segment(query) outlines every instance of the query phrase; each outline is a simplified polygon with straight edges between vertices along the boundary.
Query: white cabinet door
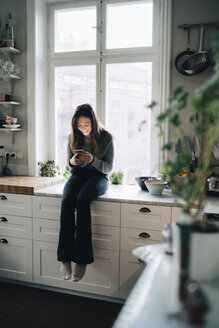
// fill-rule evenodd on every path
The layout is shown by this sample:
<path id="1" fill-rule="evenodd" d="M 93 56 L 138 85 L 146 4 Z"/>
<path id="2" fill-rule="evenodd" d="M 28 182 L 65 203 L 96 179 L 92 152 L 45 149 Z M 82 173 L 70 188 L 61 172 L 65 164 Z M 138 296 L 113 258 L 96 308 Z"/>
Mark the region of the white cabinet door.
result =
<path id="1" fill-rule="evenodd" d="M 121 244 L 120 249 L 123 251 L 131 252 L 133 250 L 138 247 L 144 246 L 152 244 L 157 244 L 163 241 L 163 239 L 162 235 L 160 231 L 156 231 L 145 229 L 146 230 L 141 229 L 137 229 L 121 228 Z"/>
<path id="2" fill-rule="evenodd" d="M 171 219 L 171 207 L 165 206 L 160 206 L 129 204 L 121 204 L 121 226 L 124 227 L 131 228 L 146 229 L 162 231 L 164 224 L 170 223 Z"/>
<path id="3" fill-rule="evenodd" d="M 11 216 L 6 214 L 7 215 L 1 216 L 0 217 L 0 236 L 7 236 L 12 237 L 25 238 L 32 239 L 32 218 L 28 217 Z"/>
<path id="4" fill-rule="evenodd" d="M 28 195 L 13 194 L 7 193 L 0 193 L 0 216 L 2 216 L 6 214 L 12 215 L 23 216 L 28 216 L 32 217 L 32 196 Z"/>
<path id="5" fill-rule="evenodd" d="M 130 292 L 134 286 L 145 267 L 145 263 L 141 261 L 138 260 L 133 254 L 126 252 L 120 252 L 120 279 L 119 286 L 120 284 L 119 291 L 119 297 L 125 299 L 126 299 Z"/>
<path id="6" fill-rule="evenodd" d="M 94 263 L 88 265 L 86 273 L 83 279 L 76 283 L 70 280 L 66 281 L 62 278 L 62 274 L 60 272 L 60 262 L 57 261 L 57 244 L 53 243 L 34 241 L 33 248 L 34 246 L 34 281 L 35 283 L 70 289 L 90 293 L 102 295 L 106 295 L 114 297 L 118 297 L 119 266 L 119 252 L 115 251 L 98 249 L 94 248 Z"/>
<path id="7" fill-rule="evenodd" d="M 62 199 L 61 198 L 36 196 L 33 196 L 33 217 L 49 219 L 56 220 L 60 220 L 61 203 Z"/>
<path id="8" fill-rule="evenodd" d="M 119 238 L 120 240 L 119 231 L 119 227 L 113 227 L 97 225 L 92 225 L 92 239 L 93 247 L 96 248 L 108 249 L 115 250 L 119 250 Z M 59 235 L 60 225 L 59 221 L 48 220 L 35 218 L 33 220 L 33 239 L 35 240 L 53 242 L 58 242 Z"/>
<path id="9" fill-rule="evenodd" d="M 32 242 L 31 240 L 8 237 L 0 237 L 0 277 L 25 281 L 32 282 Z"/>

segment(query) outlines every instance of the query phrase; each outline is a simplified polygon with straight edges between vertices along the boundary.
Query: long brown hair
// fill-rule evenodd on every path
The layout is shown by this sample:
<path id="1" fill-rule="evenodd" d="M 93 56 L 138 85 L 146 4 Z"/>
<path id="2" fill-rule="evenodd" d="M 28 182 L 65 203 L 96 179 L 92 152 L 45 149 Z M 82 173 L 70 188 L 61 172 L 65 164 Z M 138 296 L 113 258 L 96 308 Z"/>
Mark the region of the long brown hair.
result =
<path id="1" fill-rule="evenodd" d="M 84 136 L 82 132 L 78 130 L 77 126 L 77 122 L 78 118 L 82 116 L 87 117 L 91 119 L 92 128 L 91 133 L 91 141 L 94 152 L 98 152 L 98 145 L 101 131 L 105 129 L 101 126 L 101 125 L 98 118 L 90 104 L 82 104 L 77 107 L 74 114 L 72 118 L 71 124 L 72 128 L 71 139 L 70 146 L 72 150 L 82 148 L 84 143 Z"/>

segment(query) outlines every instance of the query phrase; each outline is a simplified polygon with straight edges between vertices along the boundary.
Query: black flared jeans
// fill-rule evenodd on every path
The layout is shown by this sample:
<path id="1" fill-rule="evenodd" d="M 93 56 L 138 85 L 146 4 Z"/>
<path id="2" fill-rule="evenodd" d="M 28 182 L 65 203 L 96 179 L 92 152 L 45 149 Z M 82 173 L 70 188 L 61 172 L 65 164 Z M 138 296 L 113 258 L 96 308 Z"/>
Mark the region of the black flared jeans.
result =
<path id="1" fill-rule="evenodd" d="M 63 191 L 63 195 L 61 207 L 60 228 L 57 256 L 58 261 L 67 262 L 72 261 L 79 264 L 88 264 L 94 261 L 93 255 L 92 242 L 91 219 L 90 205 L 93 200 L 104 193 L 108 188 L 108 177 L 95 170 L 81 169 L 75 169 L 68 181 L 66 183 Z"/>

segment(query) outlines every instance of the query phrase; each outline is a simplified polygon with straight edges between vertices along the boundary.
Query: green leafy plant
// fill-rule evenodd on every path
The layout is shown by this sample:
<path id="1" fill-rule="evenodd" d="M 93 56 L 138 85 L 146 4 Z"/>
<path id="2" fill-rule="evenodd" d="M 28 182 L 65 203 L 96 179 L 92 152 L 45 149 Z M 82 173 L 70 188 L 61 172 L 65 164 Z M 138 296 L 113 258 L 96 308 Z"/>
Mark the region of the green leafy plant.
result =
<path id="1" fill-rule="evenodd" d="M 40 167 L 40 176 L 45 177 L 54 177 L 58 175 L 60 175 L 60 169 L 58 165 L 55 165 L 54 160 L 49 160 L 45 163 L 42 162 L 38 162 L 38 164 Z"/>
<path id="2" fill-rule="evenodd" d="M 71 174 L 70 172 L 66 170 L 63 174 L 63 177 L 66 179 L 64 180 L 68 180 L 70 178 Z"/>
<path id="3" fill-rule="evenodd" d="M 211 163 L 213 146 L 219 135 L 219 40 L 218 35 L 212 43 L 215 63 L 214 74 L 200 88 L 196 90 L 191 100 L 192 113 L 189 117 L 189 121 L 194 128 L 194 132 L 198 137 L 200 144 L 201 156 L 198 161 L 197 166 L 193 173 L 191 169 L 191 157 L 185 152 L 179 156 L 173 156 L 173 152 L 174 142 L 170 141 L 165 144 L 162 149 L 165 158 L 164 165 L 162 170 L 163 178 L 170 181 L 174 194 L 181 197 L 184 201 L 183 210 L 195 218 L 198 216 L 205 199 L 206 178 L 212 173 L 212 167 Z M 182 126 L 182 117 L 188 102 L 188 98 L 189 94 L 183 86 L 178 86 L 169 99 L 169 105 L 167 109 L 157 117 L 157 125 L 160 130 L 160 136 L 164 134 L 163 126 L 167 119 L 175 131 L 175 137 L 185 137 L 185 133 Z M 178 176 L 183 170 L 187 173 L 188 177 L 183 184 L 183 188 L 179 188 Z M 194 214 L 191 213 L 191 207 L 195 202 L 198 206 L 198 211 Z M 154 107 L 155 103 L 151 106 Z"/>
<path id="4" fill-rule="evenodd" d="M 124 176 L 123 172 L 120 169 L 119 171 L 115 171 L 113 172 L 109 175 L 109 179 L 112 184 L 122 184 Z"/>

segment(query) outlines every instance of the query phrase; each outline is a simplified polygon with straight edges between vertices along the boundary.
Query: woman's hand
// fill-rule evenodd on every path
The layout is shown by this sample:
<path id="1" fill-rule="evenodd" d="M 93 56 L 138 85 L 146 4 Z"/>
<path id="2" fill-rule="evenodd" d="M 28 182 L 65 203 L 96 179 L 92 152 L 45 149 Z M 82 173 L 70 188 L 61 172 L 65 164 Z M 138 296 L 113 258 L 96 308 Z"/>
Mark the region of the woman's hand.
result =
<path id="1" fill-rule="evenodd" d="M 93 155 L 90 153 L 86 151 L 82 153 L 80 153 L 80 158 L 82 159 L 83 163 L 90 164 L 93 160 Z"/>
<path id="2" fill-rule="evenodd" d="M 74 166 L 76 166 L 84 164 L 84 162 L 81 157 L 81 154 L 78 153 L 74 155 L 70 160 L 70 164 Z"/>
<path id="3" fill-rule="evenodd" d="M 77 153 L 72 157 L 70 161 L 71 165 L 76 166 L 80 165 L 87 164 L 91 163 L 93 161 L 93 157 L 91 153 L 87 152 L 82 152 L 84 153 Z"/>

